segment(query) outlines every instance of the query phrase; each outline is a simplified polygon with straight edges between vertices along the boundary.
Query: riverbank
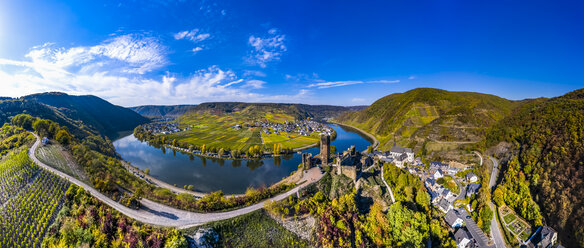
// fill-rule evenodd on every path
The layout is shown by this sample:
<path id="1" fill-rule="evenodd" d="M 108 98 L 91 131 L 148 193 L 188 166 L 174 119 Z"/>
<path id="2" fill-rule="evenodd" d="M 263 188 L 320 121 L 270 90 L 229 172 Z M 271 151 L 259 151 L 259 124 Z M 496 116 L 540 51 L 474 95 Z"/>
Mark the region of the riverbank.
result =
<path id="1" fill-rule="evenodd" d="M 366 136 L 373 141 L 373 148 L 375 149 L 379 146 L 380 142 L 378 141 L 376 137 L 369 133 L 357 127 L 350 125 L 337 122 L 333 121 L 328 121 L 331 123 L 350 128 L 355 130 Z"/>
<path id="2" fill-rule="evenodd" d="M 263 156 L 255 157 L 247 157 L 243 156 L 237 157 L 232 157 L 230 153 L 226 156 L 220 156 L 216 154 L 210 153 L 205 154 L 198 150 L 192 151 L 188 149 L 180 147 L 173 146 L 169 144 L 162 144 L 163 147 L 188 154 L 191 154 L 196 156 L 214 159 L 218 159 L 241 160 L 255 160 L 269 158 L 279 157 L 284 156 L 319 146 L 319 142 L 318 142 L 302 147 L 292 149 L 292 153 L 286 153 L 275 155 L 269 152 L 264 152 Z M 333 133 L 331 136 L 331 142 L 337 138 L 337 133 L 333 128 Z M 349 127 L 349 126 L 343 124 L 333 123 L 334 124 L 340 125 L 344 126 Z M 360 132 L 365 132 L 359 129 L 354 128 Z M 365 133 L 365 135 L 371 135 L 366 133 Z M 147 139 L 146 142 L 150 142 Z"/>
<path id="3" fill-rule="evenodd" d="M 192 191 L 177 187 L 173 185 L 167 183 L 163 181 L 146 174 L 138 168 L 131 165 L 124 160 L 120 160 L 122 164 L 129 172 L 142 179 L 149 183 L 159 187 L 168 189 L 176 194 L 186 193 L 194 196 L 198 199 L 203 197 L 214 192 L 202 192 Z M 293 184 L 299 185 L 303 176 L 302 170 L 296 170 L 290 176 L 286 177 L 279 181 L 269 186 L 270 187 L 274 187 L 283 184 Z M 244 194 L 230 194 L 227 198 L 234 197 L 241 197 L 246 195 Z"/>

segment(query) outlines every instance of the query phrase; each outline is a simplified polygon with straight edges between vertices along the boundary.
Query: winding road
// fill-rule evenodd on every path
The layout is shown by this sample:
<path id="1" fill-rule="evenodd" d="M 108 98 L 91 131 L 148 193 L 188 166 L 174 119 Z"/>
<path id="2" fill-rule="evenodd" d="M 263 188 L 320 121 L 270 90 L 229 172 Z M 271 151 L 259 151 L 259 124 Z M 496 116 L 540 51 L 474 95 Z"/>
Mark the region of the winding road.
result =
<path id="1" fill-rule="evenodd" d="M 497 210 L 492 201 L 489 202 L 490 207 L 494 214 L 492 219 L 491 220 L 491 233 L 494 239 L 496 247 L 499 248 L 505 248 L 506 246 L 495 214 Z M 493 157 L 489 157 L 493 164 L 492 172 L 490 178 L 489 185 L 489 189 L 494 190 L 495 185 L 497 180 L 497 177 L 499 173 L 498 161 L 494 158 Z M 481 163 L 482 161 L 482 155 L 481 157 Z"/>
<path id="2" fill-rule="evenodd" d="M 36 134 L 32 133 L 36 137 L 36 141 L 29 151 L 29 157 L 36 163 L 43 168 L 67 180 L 72 183 L 82 187 L 92 195 L 104 203 L 127 216 L 143 223 L 159 226 L 174 227 L 182 229 L 200 225 L 208 222 L 222 220 L 231 218 L 252 212 L 263 208 L 265 202 L 269 200 L 277 201 L 284 199 L 290 195 L 294 194 L 302 188 L 321 179 L 323 175 L 318 167 L 313 168 L 305 172 L 301 180 L 306 182 L 291 190 L 256 204 L 252 205 L 232 211 L 212 213 L 198 213 L 181 210 L 145 199 L 141 199 L 142 208 L 138 210 L 128 208 L 104 195 L 94 188 L 82 182 L 77 179 L 51 167 L 43 163 L 35 156 L 35 152 L 40 144 L 40 139 Z"/>

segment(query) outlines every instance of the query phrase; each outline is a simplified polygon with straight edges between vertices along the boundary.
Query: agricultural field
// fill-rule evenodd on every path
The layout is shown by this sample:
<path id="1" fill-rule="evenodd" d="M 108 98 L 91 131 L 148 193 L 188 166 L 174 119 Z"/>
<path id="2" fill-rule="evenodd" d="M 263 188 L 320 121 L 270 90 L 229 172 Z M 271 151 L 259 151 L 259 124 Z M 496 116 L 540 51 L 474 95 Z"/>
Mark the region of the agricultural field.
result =
<path id="1" fill-rule="evenodd" d="M 28 158 L 26 150 L 21 152 L 12 154 L 0 162 L 0 235 L 0 247 L 40 247 L 48 227 L 52 222 L 63 204 L 65 192 L 69 186 L 68 182 L 46 171 L 41 169 Z"/>
<path id="2" fill-rule="evenodd" d="M 268 134 L 262 131 L 263 127 L 253 127 L 255 123 L 261 121 L 275 123 L 283 123 L 287 121 L 291 122 L 295 120 L 292 116 L 283 113 L 277 114 L 268 112 L 262 116 L 246 113 L 214 114 L 210 113 L 205 113 L 189 114 L 182 116 L 178 119 L 179 127 L 185 131 L 165 135 L 166 139 L 197 146 L 205 145 L 206 147 L 223 148 L 227 150 L 237 150 L 244 151 L 253 146 L 259 146 L 266 150 L 270 150 L 274 148 L 274 144 L 281 144 L 282 149 L 291 149 L 308 146 L 317 143 L 319 139 L 318 135 L 313 133 L 311 136 L 305 136 L 294 133 L 281 132 L 276 134 L 272 128 L 266 128 L 271 132 Z M 240 125 L 242 128 L 235 128 L 235 125 Z"/>

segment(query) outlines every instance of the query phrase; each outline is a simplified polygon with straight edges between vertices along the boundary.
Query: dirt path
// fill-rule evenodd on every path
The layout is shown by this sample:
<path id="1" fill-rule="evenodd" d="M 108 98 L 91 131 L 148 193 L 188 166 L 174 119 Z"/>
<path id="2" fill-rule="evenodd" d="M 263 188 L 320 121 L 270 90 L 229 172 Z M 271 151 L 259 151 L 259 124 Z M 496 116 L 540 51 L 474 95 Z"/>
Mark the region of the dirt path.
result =
<path id="1" fill-rule="evenodd" d="M 43 163 L 36 158 L 35 152 L 40 143 L 39 137 L 33 133 L 37 140 L 29 151 L 29 157 L 36 163 L 43 168 L 67 180 L 72 183 L 82 187 L 92 195 L 107 205 L 127 216 L 143 223 L 159 226 L 174 227 L 181 229 L 200 225 L 208 222 L 228 219 L 255 211 L 264 207 L 264 203 L 269 200 L 279 201 L 286 198 L 290 195 L 295 194 L 297 191 L 313 182 L 316 182 L 321 179 L 323 175 L 318 167 L 313 168 L 303 175 L 302 181 L 308 182 L 300 185 L 289 191 L 250 206 L 231 211 L 214 213 L 198 213 L 181 210 L 145 199 L 141 201 L 143 207 L 139 210 L 130 209 L 104 195 L 94 188 L 86 184 L 75 178 L 53 168 Z"/>

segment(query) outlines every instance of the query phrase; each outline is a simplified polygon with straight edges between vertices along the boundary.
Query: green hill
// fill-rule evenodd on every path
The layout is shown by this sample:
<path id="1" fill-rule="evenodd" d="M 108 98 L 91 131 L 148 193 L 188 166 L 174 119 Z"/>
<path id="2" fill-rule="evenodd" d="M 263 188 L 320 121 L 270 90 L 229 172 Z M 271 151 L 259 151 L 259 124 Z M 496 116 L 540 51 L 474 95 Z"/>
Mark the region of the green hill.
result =
<path id="1" fill-rule="evenodd" d="M 38 117 L 55 121 L 69 128 L 73 134 L 82 137 L 94 134 L 99 134 L 111 137 L 115 137 L 118 132 L 130 130 L 139 125 L 148 122 L 148 119 L 136 113 L 129 109 L 114 105 L 100 98 L 93 96 L 75 96 L 54 92 L 29 95 L 17 99 L 7 98 L 0 100 L 0 122 L 4 123 L 9 121 L 10 117 L 22 113 L 26 113 Z"/>
<path id="2" fill-rule="evenodd" d="M 130 109 L 141 115 L 149 117 L 166 117 L 175 118 L 184 114 L 189 111 L 193 109 L 196 105 L 171 105 L 167 106 L 153 105 L 146 105 L 142 106 L 130 107 Z"/>
<path id="3" fill-rule="evenodd" d="M 238 112 L 251 115 L 256 114 L 260 116 L 267 112 L 278 112 L 289 115 L 297 119 L 305 119 L 309 117 L 312 119 L 322 120 L 328 118 L 333 118 L 343 113 L 363 109 L 359 106 L 351 107 L 324 105 L 290 104 L 278 103 L 254 103 L 232 102 L 210 102 L 208 103 L 202 103 L 193 108 L 190 112 L 205 112 L 217 114 Z"/>
<path id="4" fill-rule="evenodd" d="M 452 145 L 476 143 L 484 140 L 485 133 L 488 128 L 510 113 L 519 103 L 492 95 L 469 92 L 453 92 L 444 90 L 428 88 L 420 88 L 401 93 L 392 94 L 379 99 L 366 109 L 356 112 L 349 112 L 337 118 L 339 122 L 355 126 L 370 132 L 379 139 L 381 148 L 388 149 L 395 143 L 404 146 L 415 147 L 416 152 L 423 148 L 436 150 L 447 149 Z"/>
<path id="5" fill-rule="evenodd" d="M 584 247 L 584 88 L 569 93 L 563 96 L 549 99 L 536 99 L 516 109 L 513 114 L 508 116 L 492 127 L 487 136 L 487 147 L 498 145 L 498 149 L 492 149 L 501 157 L 506 168 L 502 175 L 510 179 L 503 182 L 503 188 L 518 191 L 513 188 L 517 183 L 528 187 L 542 211 L 547 224 L 559 231 L 560 238 L 566 247 Z M 504 194 L 509 205 L 517 201 L 514 194 Z M 503 146 L 503 141 L 512 143 Z"/>

